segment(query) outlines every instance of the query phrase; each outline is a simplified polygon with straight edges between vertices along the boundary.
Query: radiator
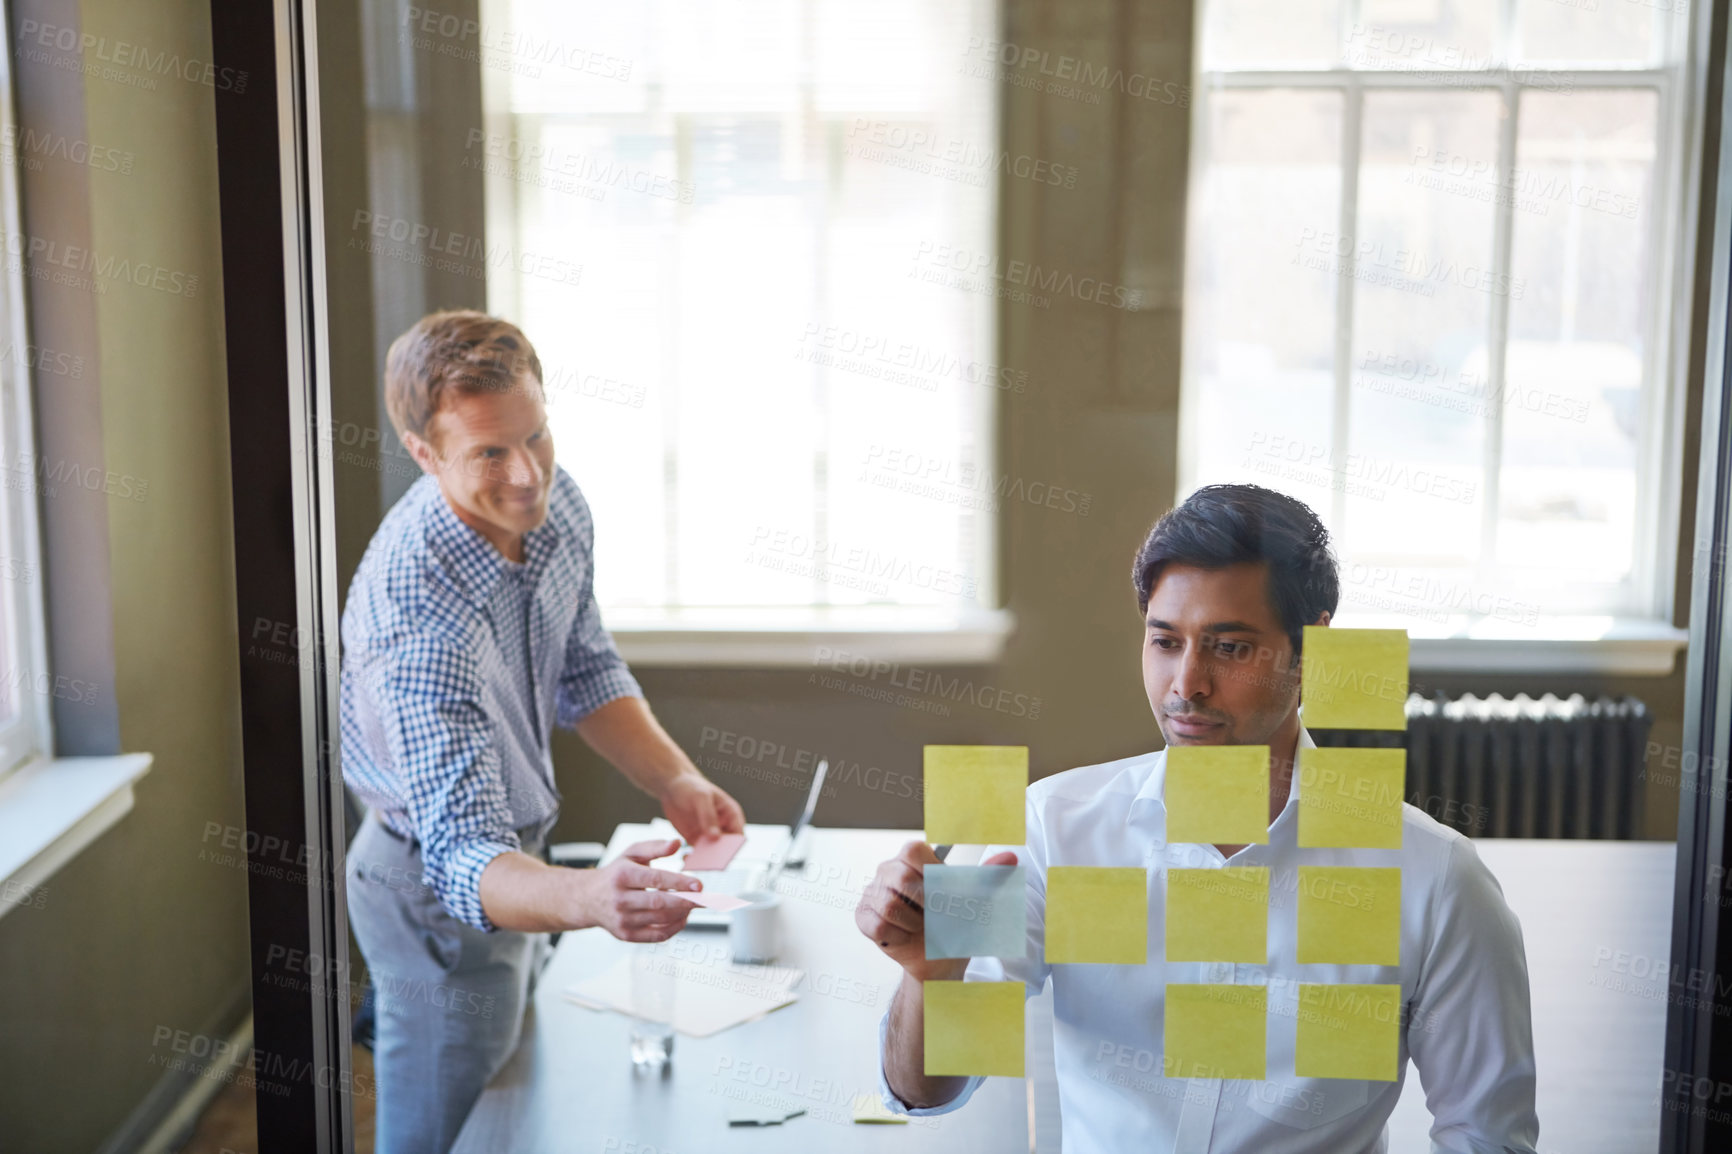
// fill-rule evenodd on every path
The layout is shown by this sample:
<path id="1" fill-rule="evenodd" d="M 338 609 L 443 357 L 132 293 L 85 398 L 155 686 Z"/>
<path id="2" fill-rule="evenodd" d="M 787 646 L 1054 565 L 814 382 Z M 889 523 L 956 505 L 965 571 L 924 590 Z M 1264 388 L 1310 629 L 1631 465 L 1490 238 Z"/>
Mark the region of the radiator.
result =
<path id="1" fill-rule="evenodd" d="M 1407 748 L 1407 801 L 1468 836 L 1625 839 L 1640 837 L 1644 794 L 1642 769 L 1652 714 L 1639 698 L 1529 697 L 1413 696 L 1406 701 L 1406 733 L 1314 729 L 1313 737 L 1319 745 L 1400 747 Z"/>

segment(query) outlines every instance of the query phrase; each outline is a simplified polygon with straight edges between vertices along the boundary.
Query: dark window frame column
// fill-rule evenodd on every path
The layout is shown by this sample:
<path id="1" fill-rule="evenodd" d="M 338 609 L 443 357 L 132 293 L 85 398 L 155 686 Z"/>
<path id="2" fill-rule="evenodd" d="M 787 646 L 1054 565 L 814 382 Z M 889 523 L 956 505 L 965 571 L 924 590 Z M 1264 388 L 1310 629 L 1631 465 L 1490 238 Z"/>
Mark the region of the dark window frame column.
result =
<path id="1" fill-rule="evenodd" d="M 1732 152 L 1722 146 L 1732 84 L 1727 84 L 1727 4 L 1717 3 L 1699 15 L 1703 77 L 1702 238 L 1699 277 L 1709 282 L 1706 307 L 1697 319 L 1706 340 L 1700 399 L 1700 452 L 1693 557 L 1708 560 L 1695 563 L 1691 586 L 1683 750 L 1665 1057 L 1661 1088 L 1661 1152 L 1686 1154 L 1732 1147 L 1732 1103 L 1721 1100 L 1720 1092 L 1732 1095 L 1732 1021 L 1718 1015 L 1728 1001 L 1723 983 L 1732 980 L 1732 920 L 1722 902 L 1732 847 L 1728 842 L 1728 759 L 1732 754 L 1732 603 L 1727 586 L 1727 550 L 1732 547 L 1732 292 Z"/>
<path id="2" fill-rule="evenodd" d="M 342 789 L 336 750 L 337 597 L 331 464 L 319 431 L 331 428 L 317 85 L 316 17 L 314 0 L 211 0 L 214 63 L 246 83 L 216 88 L 216 105 L 247 831 L 252 863 L 249 879 L 258 1135 L 262 1152 L 340 1151 L 352 1145 L 350 1042 Z M 291 988 L 267 983 L 269 958 L 285 949 L 322 959 L 330 981 Z M 284 664 L 247 656 L 248 631 L 260 620 L 292 625 L 297 661 Z"/>

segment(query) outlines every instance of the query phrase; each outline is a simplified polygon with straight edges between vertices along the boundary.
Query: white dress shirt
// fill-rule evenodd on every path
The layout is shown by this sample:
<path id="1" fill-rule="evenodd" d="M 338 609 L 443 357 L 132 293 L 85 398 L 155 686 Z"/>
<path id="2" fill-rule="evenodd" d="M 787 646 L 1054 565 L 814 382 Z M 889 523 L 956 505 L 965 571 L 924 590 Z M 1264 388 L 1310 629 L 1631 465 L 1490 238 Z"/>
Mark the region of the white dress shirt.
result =
<path id="1" fill-rule="evenodd" d="M 1026 792 L 1028 846 L 1012 848 L 1027 871 L 1028 946 L 1022 959 L 974 958 L 965 972 L 968 981 L 1022 980 L 1030 997 L 1052 979 L 1056 1063 L 1065 1154 L 1120 1154 L 1129 1150 L 1181 1154 L 1384 1154 L 1387 1121 L 1399 1097 L 1411 1056 L 1433 1114 L 1432 1150 L 1477 1154 L 1532 1154 L 1538 1131 L 1528 977 L 1520 926 L 1468 839 L 1406 804 L 1401 850 L 1297 848 L 1299 775 L 1265 845 L 1250 845 L 1226 859 L 1212 844 L 1167 844 L 1163 792 L 1165 751 L 1055 774 L 1030 785 Z M 1146 965 L 1046 964 L 1044 958 L 1045 873 L 1049 865 L 1128 866 L 1141 862 L 1149 873 L 1149 945 Z M 1300 865 L 1401 867 L 1400 966 L 1297 964 L 1296 869 Z M 1396 1082 L 1301 1078 L 1293 1070 L 1300 983 L 1400 984 L 1403 1009 Z M 1167 1078 L 1162 1072 L 1164 989 L 1167 983 L 1229 983 L 1267 985 L 1267 1077 L 1264 1081 Z M 1269 868 L 1268 964 L 1173 963 L 1165 957 L 1165 871 L 1223 866 Z M 910 1110 L 880 1076 L 886 1106 L 914 1116 L 949 1112 L 965 1103 L 983 1079 L 970 1078 L 962 1094 L 945 1106 Z M 1302 728 L 1299 748 L 1316 748 Z"/>

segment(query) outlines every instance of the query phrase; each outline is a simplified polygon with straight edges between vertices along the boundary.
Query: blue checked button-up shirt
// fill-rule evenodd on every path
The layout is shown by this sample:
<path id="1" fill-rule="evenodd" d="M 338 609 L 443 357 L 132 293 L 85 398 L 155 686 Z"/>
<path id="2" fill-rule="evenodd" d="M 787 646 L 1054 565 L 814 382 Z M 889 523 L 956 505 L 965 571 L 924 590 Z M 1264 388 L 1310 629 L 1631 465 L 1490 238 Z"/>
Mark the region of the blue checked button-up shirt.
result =
<path id="1" fill-rule="evenodd" d="M 525 535 L 525 561 L 514 564 L 454 515 L 431 475 L 419 478 L 384 518 L 354 577 L 341 623 L 341 736 L 344 779 L 390 829 L 420 842 L 424 879 L 454 917 L 491 932 L 478 895 L 481 872 L 494 857 L 520 848 L 519 831 L 551 820 L 560 804 L 547 743 L 554 723 L 569 727 L 609 700 L 642 693 L 604 628 L 593 595 L 593 525 L 587 504 L 572 477 L 557 467 L 545 522 Z"/>

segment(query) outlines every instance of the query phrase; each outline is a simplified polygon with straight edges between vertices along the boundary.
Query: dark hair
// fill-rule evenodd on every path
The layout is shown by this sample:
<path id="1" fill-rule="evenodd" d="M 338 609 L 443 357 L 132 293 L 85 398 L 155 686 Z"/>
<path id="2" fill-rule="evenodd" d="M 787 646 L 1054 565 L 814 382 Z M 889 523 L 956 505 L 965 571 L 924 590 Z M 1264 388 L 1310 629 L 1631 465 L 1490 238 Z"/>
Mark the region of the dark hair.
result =
<path id="1" fill-rule="evenodd" d="M 1327 531 L 1311 508 L 1293 498 L 1256 485 L 1224 484 L 1201 487 L 1156 522 L 1134 559 L 1133 576 L 1140 611 L 1146 613 L 1150 595 L 1165 566 L 1174 562 L 1212 570 L 1240 563 L 1269 562 L 1269 599 L 1292 642 L 1295 657 L 1302 651 L 1303 626 L 1315 623 L 1321 612 L 1334 614 L 1339 598 L 1339 578 Z"/>

